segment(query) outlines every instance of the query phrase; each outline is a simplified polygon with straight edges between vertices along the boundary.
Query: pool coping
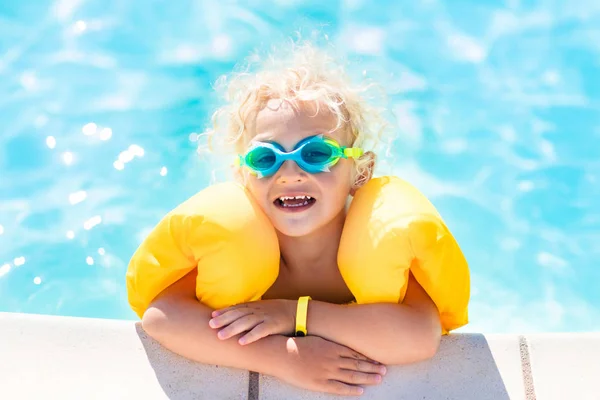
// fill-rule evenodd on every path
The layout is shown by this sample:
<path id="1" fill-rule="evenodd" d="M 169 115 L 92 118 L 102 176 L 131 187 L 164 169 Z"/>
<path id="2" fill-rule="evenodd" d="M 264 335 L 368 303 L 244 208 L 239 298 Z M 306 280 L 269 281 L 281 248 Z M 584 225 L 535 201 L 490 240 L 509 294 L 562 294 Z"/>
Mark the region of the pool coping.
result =
<path id="1" fill-rule="evenodd" d="M 8 398 L 34 398 L 51 395 L 63 398 L 83 398 L 94 392 L 94 398 L 134 398 L 157 399 L 228 398 L 257 400 L 276 399 L 332 399 L 341 397 L 298 389 L 269 376 L 255 372 L 195 363 L 168 351 L 146 334 L 138 321 L 114 320 L 0 312 L 0 354 L 4 362 L 0 364 L 0 392 Z M 443 338 L 438 354 L 431 360 L 404 366 L 390 366 L 382 384 L 375 387 L 368 387 L 361 398 L 372 399 L 390 398 L 401 399 L 421 398 L 434 399 L 450 398 L 473 399 L 512 399 L 535 400 L 571 398 L 600 400 L 600 361 L 600 332 L 507 335 L 506 334 L 453 333 Z"/>

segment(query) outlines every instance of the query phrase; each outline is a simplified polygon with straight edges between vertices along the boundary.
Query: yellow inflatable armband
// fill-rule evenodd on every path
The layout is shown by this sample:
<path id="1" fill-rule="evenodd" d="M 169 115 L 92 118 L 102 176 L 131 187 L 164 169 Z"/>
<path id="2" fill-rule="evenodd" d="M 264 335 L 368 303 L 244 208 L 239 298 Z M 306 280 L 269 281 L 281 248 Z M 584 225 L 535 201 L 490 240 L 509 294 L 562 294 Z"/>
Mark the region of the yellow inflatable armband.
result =
<path id="1" fill-rule="evenodd" d="M 403 301 L 407 287 L 409 270 L 435 303 L 439 312 L 444 334 L 468 323 L 468 305 L 470 294 L 470 278 L 468 265 L 456 241 L 429 200 L 413 186 L 397 177 L 374 178 L 358 190 L 351 204 L 346 220 L 338 254 L 338 265 L 345 282 L 359 304 L 383 302 L 399 303 Z"/>
<path id="2" fill-rule="evenodd" d="M 129 303 L 134 312 L 141 318 L 153 299 L 165 289 L 194 269 L 198 269 L 196 289 L 196 296 L 203 303 L 214 309 L 228 306 L 233 304 L 258 300 L 275 281 L 278 275 L 280 259 L 278 240 L 274 228 L 266 216 L 243 187 L 233 182 L 208 187 L 177 207 L 163 218 L 138 248 L 130 261 L 126 275 L 126 282 Z"/>

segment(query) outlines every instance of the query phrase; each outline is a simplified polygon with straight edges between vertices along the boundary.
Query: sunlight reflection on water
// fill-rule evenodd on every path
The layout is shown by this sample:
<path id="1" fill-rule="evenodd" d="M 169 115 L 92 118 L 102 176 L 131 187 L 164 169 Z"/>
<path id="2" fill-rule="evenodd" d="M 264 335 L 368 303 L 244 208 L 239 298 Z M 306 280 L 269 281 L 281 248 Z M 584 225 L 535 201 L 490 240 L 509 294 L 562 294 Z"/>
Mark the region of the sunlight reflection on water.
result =
<path id="1" fill-rule="evenodd" d="M 384 83 L 401 136 L 389 154 L 380 155 L 380 162 L 415 183 L 438 206 L 471 262 L 473 274 L 472 330 L 492 331 L 583 330 L 598 327 L 600 303 L 598 259 L 600 234 L 600 145 L 600 81 L 598 77 L 600 6 L 591 1 L 574 3 L 567 10 L 547 0 L 536 5 L 474 6 L 458 2 L 451 9 L 438 0 L 414 4 L 379 3 L 376 8 L 362 1 L 252 3 L 237 6 L 189 0 L 143 6 L 138 2 L 62 0 L 6 3 L 0 10 L 0 44 L 0 116 L 5 124 L 0 140 L 0 311 L 11 311 L 120 318 L 134 318 L 125 301 L 124 275 L 128 259 L 146 233 L 168 210 L 210 183 L 227 175 L 226 168 L 195 152 L 217 100 L 211 85 L 257 47 L 263 47 L 301 26 L 320 26 L 345 53 L 362 58 L 350 68 L 356 76 L 370 76 Z"/>

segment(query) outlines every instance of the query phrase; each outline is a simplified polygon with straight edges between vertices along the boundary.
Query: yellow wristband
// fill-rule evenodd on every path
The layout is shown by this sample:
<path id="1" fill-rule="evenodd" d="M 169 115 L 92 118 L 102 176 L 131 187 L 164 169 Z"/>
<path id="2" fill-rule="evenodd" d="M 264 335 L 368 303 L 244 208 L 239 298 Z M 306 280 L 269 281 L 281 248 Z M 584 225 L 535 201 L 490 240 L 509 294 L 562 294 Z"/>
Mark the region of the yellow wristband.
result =
<path id="1" fill-rule="evenodd" d="M 298 299 L 297 305 L 296 318 L 296 324 L 295 335 L 301 337 L 307 336 L 307 322 L 308 302 L 312 298 L 309 296 L 303 296 Z"/>

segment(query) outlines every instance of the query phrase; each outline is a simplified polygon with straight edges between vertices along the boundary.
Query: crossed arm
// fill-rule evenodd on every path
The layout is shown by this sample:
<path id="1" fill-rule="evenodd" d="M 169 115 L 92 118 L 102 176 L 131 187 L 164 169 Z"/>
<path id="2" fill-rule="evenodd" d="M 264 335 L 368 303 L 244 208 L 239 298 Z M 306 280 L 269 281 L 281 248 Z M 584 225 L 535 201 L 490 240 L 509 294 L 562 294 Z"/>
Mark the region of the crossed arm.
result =
<path id="1" fill-rule="evenodd" d="M 431 358 L 437 350 L 442 333 L 437 308 L 424 290 L 411 275 L 404 301 L 400 304 L 340 305 L 317 301 L 310 301 L 307 325 L 310 335 L 317 336 L 348 347 L 383 364 L 404 364 Z M 186 357 L 200 362 L 256 370 L 273 362 L 287 339 L 283 334 L 271 334 L 243 347 L 235 340 L 222 340 L 217 337 L 214 327 L 208 326 L 214 311 L 195 300 L 195 272 L 192 272 L 158 296 L 144 315 L 142 323 L 145 330 L 169 349 Z M 275 308 L 282 304 L 289 310 L 291 300 L 267 300 L 254 303 L 273 304 Z"/>

